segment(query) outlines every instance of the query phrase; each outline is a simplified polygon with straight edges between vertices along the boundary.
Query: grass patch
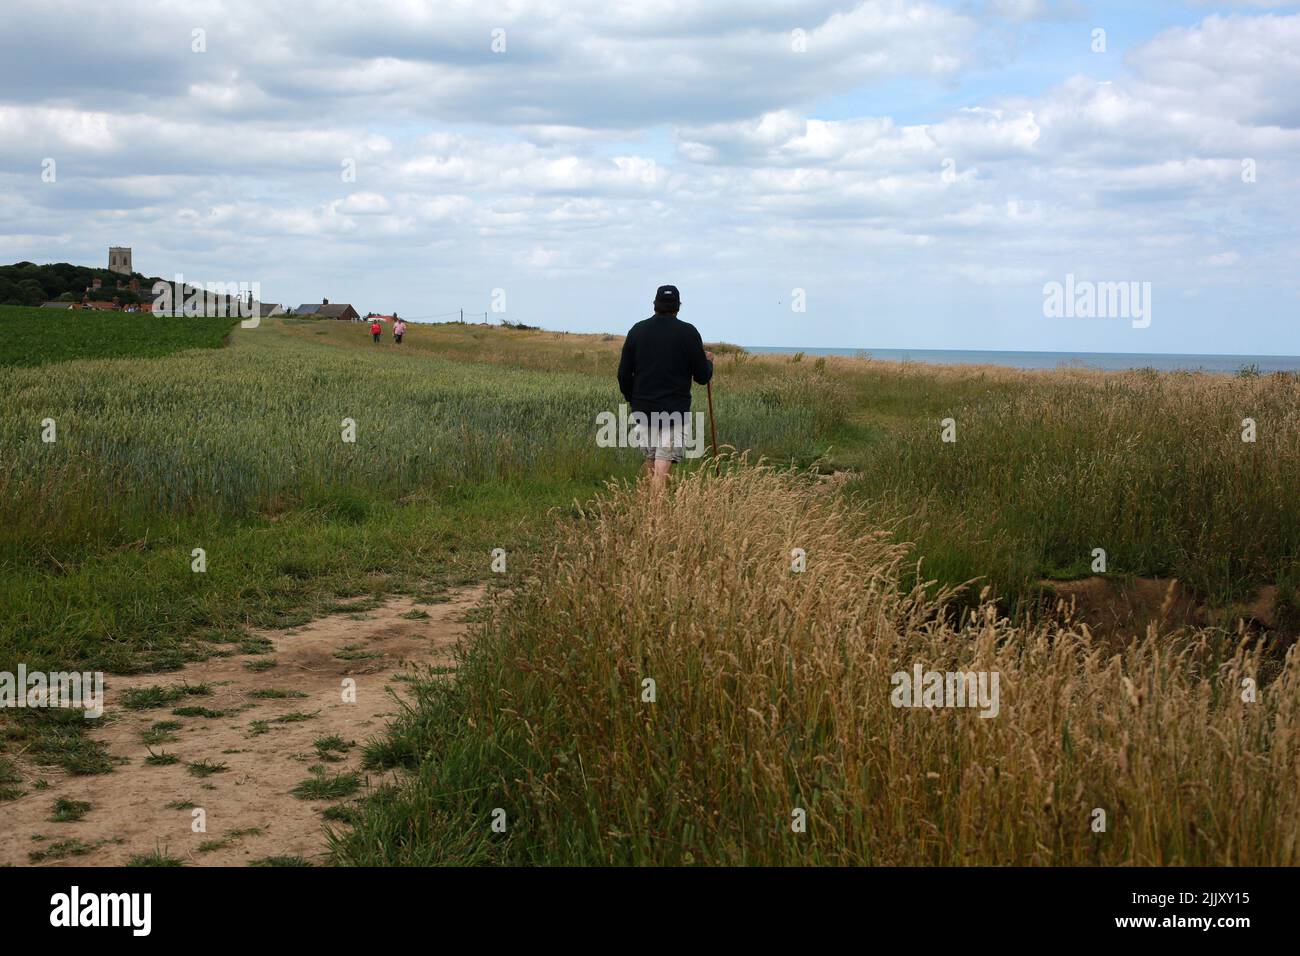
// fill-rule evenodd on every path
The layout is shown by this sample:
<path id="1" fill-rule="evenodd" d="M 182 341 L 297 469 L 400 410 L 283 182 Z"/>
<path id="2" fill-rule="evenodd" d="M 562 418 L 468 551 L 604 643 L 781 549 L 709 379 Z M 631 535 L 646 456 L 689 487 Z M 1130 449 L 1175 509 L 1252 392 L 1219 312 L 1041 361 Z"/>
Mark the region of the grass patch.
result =
<path id="1" fill-rule="evenodd" d="M 208 853 L 227 848 L 235 844 L 243 837 L 259 835 L 264 832 L 261 827 L 249 827 L 232 830 L 222 838 L 204 841 L 199 844 L 198 853 Z"/>
<path id="2" fill-rule="evenodd" d="M 183 717 L 196 717 L 212 719 L 228 716 L 230 712 L 226 710 L 213 709 L 200 706 L 187 706 L 173 709 L 172 714 Z"/>
<path id="3" fill-rule="evenodd" d="M 355 741 L 347 741 L 339 735 L 330 735 L 317 738 L 313 744 L 319 758 L 328 762 L 338 762 L 344 759 L 346 754 L 355 746 Z"/>
<path id="4" fill-rule="evenodd" d="M 59 798 L 54 802 L 52 814 L 50 818 L 51 822 L 73 822 L 81 820 L 92 808 L 92 804 L 85 801 L 70 800 L 65 798 Z"/>
<path id="5" fill-rule="evenodd" d="M 179 686 L 169 687 L 153 686 L 141 688 L 132 688 L 125 691 L 122 696 L 122 705 L 129 710 L 140 710 L 157 708 L 169 705 L 188 696 L 210 696 L 213 692 L 207 684 L 192 685 L 183 684 Z"/>
<path id="6" fill-rule="evenodd" d="M 214 774 L 226 772 L 229 768 L 227 764 L 213 761 L 205 759 L 187 764 L 187 771 L 193 776 L 201 778 L 205 778 Z"/>
<path id="7" fill-rule="evenodd" d="M 375 610 L 382 606 L 382 601 L 374 597 L 355 601 L 337 603 L 328 609 L 328 613 L 334 614 L 343 613 L 363 613 Z"/>
<path id="8" fill-rule="evenodd" d="M 156 721 L 148 728 L 141 731 L 142 742 L 151 747 L 167 743 L 175 742 L 179 739 L 174 732 L 184 727 L 180 721 Z"/>
<path id="9" fill-rule="evenodd" d="M 320 767 L 307 779 L 301 782 L 291 790 L 292 794 L 302 800 L 334 800 L 351 796 L 356 793 L 362 782 L 359 772 L 348 772 L 335 775 L 331 775 Z"/>
<path id="10" fill-rule="evenodd" d="M 311 863 L 301 856 L 272 856 L 253 860 L 247 865 L 258 867 L 311 867 Z"/>
<path id="11" fill-rule="evenodd" d="M 165 849 L 157 849 L 151 853 L 132 855 L 126 865 L 130 867 L 181 867 L 185 865 L 181 859 L 169 855 Z"/>
<path id="12" fill-rule="evenodd" d="M 12 761 L 0 755 L 0 802 L 16 799 L 24 793 L 18 786 L 22 781 Z"/>
<path id="13" fill-rule="evenodd" d="M 93 775 L 111 772 L 120 760 L 110 755 L 105 744 L 90 738 L 86 733 L 88 721 L 81 710 L 65 708 L 24 709 L 14 716 L 0 715 L 0 747 L 14 749 L 40 765 L 58 767 L 73 775 Z"/>
<path id="14" fill-rule="evenodd" d="M 94 847 L 77 838 L 58 841 L 49 846 L 28 853 L 28 860 L 32 863 L 42 863 L 58 861 L 73 857 L 83 856 L 93 852 Z"/>
<path id="15" fill-rule="evenodd" d="M 349 825 L 353 825 L 361 819 L 361 814 L 356 805 L 340 803 L 329 806 L 322 813 L 322 818 L 328 821 L 343 823 Z"/>
<path id="16" fill-rule="evenodd" d="M 344 646 L 333 652 L 332 656 L 340 660 L 349 661 L 357 661 L 373 659 L 383 656 L 378 652 L 368 651 L 364 649 L 363 645 L 357 644 L 349 644 Z"/>

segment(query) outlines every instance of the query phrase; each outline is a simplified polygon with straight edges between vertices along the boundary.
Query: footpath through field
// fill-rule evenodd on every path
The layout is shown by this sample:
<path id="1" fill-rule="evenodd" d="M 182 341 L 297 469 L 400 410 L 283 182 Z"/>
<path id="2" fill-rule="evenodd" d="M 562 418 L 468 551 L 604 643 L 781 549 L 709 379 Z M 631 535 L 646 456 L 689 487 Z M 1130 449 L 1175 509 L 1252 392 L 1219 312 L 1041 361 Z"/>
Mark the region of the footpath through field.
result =
<path id="1" fill-rule="evenodd" d="M 302 864 L 323 862 L 323 814 L 381 782 L 360 769 L 364 739 L 380 733 L 411 676 L 425 668 L 451 669 L 455 646 L 466 631 L 467 613 L 482 601 L 482 586 L 449 592 L 446 602 L 423 605 L 398 597 L 366 612 L 332 615 L 291 631 L 262 631 L 271 653 L 210 659 L 164 675 L 106 676 L 106 712 L 92 732 L 122 764 L 109 774 L 75 777 L 18 759 L 25 795 L 5 805 L 0 865 L 121 865 L 152 854 L 188 865 Z M 90 804 L 80 819 L 53 822 L 57 802 Z M 147 689 L 161 686 L 160 707 L 141 707 Z M 168 700 L 167 690 L 205 689 Z M 354 681 L 354 703 L 344 700 Z"/>

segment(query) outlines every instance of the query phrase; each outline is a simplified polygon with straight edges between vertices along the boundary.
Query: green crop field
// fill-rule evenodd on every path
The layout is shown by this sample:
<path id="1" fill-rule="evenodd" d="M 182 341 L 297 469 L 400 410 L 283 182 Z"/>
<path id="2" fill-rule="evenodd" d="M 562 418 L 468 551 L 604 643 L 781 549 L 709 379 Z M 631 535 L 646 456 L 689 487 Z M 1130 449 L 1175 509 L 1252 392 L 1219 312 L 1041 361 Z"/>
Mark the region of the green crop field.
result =
<path id="1" fill-rule="evenodd" d="M 187 349 L 220 347 L 237 320 L 222 318 L 166 318 L 144 313 L 54 310 L 19 306 L 0 306 L 0 366 L 34 366 L 77 359 L 129 357 L 155 357 Z"/>
<path id="2" fill-rule="evenodd" d="M 1295 754 L 1281 751 L 1300 714 L 1275 698 L 1243 718 L 1206 674 L 1265 674 L 1275 687 L 1295 691 L 1294 663 L 1279 670 L 1280 650 L 1297 632 L 1300 441 L 1297 376 L 1009 371 L 754 355 L 719 345 L 714 397 L 720 442 L 736 452 L 718 478 L 694 465 L 674 495 L 680 522 L 648 520 L 638 491 L 619 486 L 637 475 L 636 453 L 595 444 L 597 414 L 617 408 L 617 338 L 459 325 L 413 326 L 404 345 L 372 344 L 362 324 L 286 319 L 243 330 L 231 322 L 1 308 L 0 333 L 0 670 L 94 668 L 117 674 L 172 669 L 244 641 L 249 627 L 291 628 L 353 596 L 426 595 L 491 576 L 490 550 L 510 551 L 510 570 L 457 678 L 419 686 L 416 705 L 367 747 L 369 765 L 408 776 L 375 792 L 332 841 L 340 862 L 1296 862 Z M 980 741 L 954 723 L 951 739 L 889 723 L 891 711 L 854 710 L 864 681 L 888 680 L 875 647 L 967 664 L 996 660 L 1020 694 L 1056 695 L 1060 709 L 1026 708 Z M 1052 615 L 1043 580 L 1090 577 L 1096 548 L 1107 553 L 1107 581 L 1177 577 L 1204 612 L 1170 657 L 1154 637 L 1112 658 Z M 1075 835 L 1054 832 L 1041 795 L 1075 804 L 1135 800 L 1153 788 L 1179 786 L 1214 778 L 1187 806 L 1205 840 L 1188 839 L 1171 809 L 1097 856 Z M 4 717 L 0 773 L 20 750 L 72 769 L 110 770 L 71 728 Z M 1000 759 L 1036 769 L 1004 794 L 1006 819 L 1030 819 L 1027 830 L 978 822 L 981 804 L 965 799 Z M 821 829 L 801 850 L 770 837 L 796 800 L 815 806 Z M 1265 640 L 1237 647 L 1233 610 L 1266 589 L 1271 596 Z M 497 806 L 528 825 L 516 839 L 465 838 L 466 826 Z M 648 668 L 662 678 L 659 711 L 640 710 L 636 695 Z M 1093 705 L 1125 683 L 1138 689 L 1123 715 Z M 872 828 L 850 808 L 887 805 L 888 825 Z M 1151 751 L 1163 732 L 1184 747 L 1182 762 Z M 791 578 L 789 553 L 806 549 L 810 576 Z M 205 550 L 208 572 L 191 573 L 193 549 Z"/>
<path id="3" fill-rule="evenodd" d="M 370 587 L 370 575 L 341 557 L 340 539 L 365 549 L 379 535 L 381 555 L 368 572 L 461 572 L 454 549 L 430 564 L 430 522 L 460 525 L 456 537 L 475 530 L 482 548 L 508 544 L 499 528 L 458 521 L 461 508 L 546 523 L 547 509 L 593 493 L 608 476 L 635 474 L 634 453 L 595 446 L 596 414 L 617 404 L 617 388 L 607 376 L 451 360 L 414 349 L 402 355 L 326 345 L 331 336 L 369 342 L 360 326 L 265 323 L 257 329 L 235 331 L 229 349 L 194 349 L 156 358 L 88 360 L 0 371 L 7 402 L 0 418 L 0 503 L 4 614 L 0 653 L 8 661 L 21 651 L 44 662 L 127 668 L 139 652 L 170 661 L 188 631 L 229 626 L 241 619 L 277 621 L 295 601 L 329 587 Z M 813 404 L 804 379 L 777 368 L 745 393 L 726 396 L 719 408 L 744 443 L 792 454 L 836 422 L 835 404 Z M 205 544 L 217 559 L 201 584 L 189 571 L 189 552 Z M 42 421 L 53 421 L 55 441 L 42 441 Z M 354 422 L 356 441 L 344 441 L 345 421 Z"/>

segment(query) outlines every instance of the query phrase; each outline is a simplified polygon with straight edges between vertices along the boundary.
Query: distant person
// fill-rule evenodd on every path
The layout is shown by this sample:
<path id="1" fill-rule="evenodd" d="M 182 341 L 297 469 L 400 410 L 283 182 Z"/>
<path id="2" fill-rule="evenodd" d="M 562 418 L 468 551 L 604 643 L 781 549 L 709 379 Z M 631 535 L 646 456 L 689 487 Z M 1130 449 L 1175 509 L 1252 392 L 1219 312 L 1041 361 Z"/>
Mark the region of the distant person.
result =
<path id="1" fill-rule="evenodd" d="M 406 323 L 399 318 L 395 317 L 394 325 L 392 330 L 394 338 L 396 344 L 400 345 L 402 341 L 406 328 Z"/>
<path id="2" fill-rule="evenodd" d="M 379 343 L 381 339 L 383 329 L 380 322 L 377 318 L 372 320 L 370 330 L 374 342 Z"/>
<path id="3" fill-rule="evenodd" d="M 656 413 L 674 413 L 659 430 L 637 428 L 638 445 L 645 459 L 644 474 L 651 479 L 651 490 L 657 494 L 664 488 L 672 464 L 683 460 L 686 441 L 681 429 L 691 408 L 691 383 L 707 384 L 713 375 L 713 354 L 704 349 L 700 334 L 694 326 L 679 319 L 680 295 L 676 286 L 666 285 L 658 288 L 653 304 L 654 316 L 636 323 L 626 336 L 618 370 L 619 387 L 632 412 L 652 416 Z"/>

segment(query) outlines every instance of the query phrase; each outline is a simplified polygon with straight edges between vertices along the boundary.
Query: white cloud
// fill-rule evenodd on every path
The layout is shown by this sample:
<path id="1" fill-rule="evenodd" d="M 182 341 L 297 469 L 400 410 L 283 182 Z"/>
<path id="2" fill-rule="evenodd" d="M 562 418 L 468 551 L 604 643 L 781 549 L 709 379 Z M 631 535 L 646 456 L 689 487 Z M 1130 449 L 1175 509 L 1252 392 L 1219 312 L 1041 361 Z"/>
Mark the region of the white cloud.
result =
<path id="1" fill-rule="evenodd" d="M 337 205 L 337 211 L 350 216 L 358 215 L 369 216 L 387 213 L 391 208 L 391 204 L 383 195 L 369 192 L 356 192 L 350 194 Z"/>

